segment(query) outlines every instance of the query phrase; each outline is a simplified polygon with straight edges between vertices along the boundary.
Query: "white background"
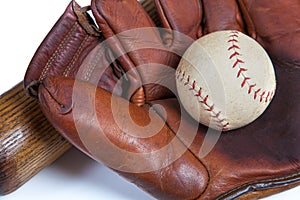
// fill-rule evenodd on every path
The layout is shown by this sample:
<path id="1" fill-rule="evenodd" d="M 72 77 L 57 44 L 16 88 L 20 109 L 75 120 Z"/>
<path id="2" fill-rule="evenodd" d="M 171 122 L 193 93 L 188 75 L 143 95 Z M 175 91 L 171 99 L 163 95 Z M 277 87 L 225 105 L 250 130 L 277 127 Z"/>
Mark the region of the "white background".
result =
<path id="1" fill-rule="evenodd" d="M 147 200 L 154 199 L 130 183 L 129 183 L 100 164 L 97 163 L 73 148 L 67 153 L 53 164 L 45 169 L 40 173 L 15 192 L 9 195 L 0 198 L 2 200 L 51 200 L 56 199 L 79 200 L 83 199 L 96 200 L 108 199 L 121 200 Z M 50 29 L 64 11 L 70 0 L 17 0 L 11 1 L 1 1 L 0 22 L 1 27 L 0 32 L 0 59 L 1 63 L 0 70 L 0 95 L 8 90 L 22 80 L 28 64 L 36 49 Z M 266 199 L 271 200 L 277 200 L 281 199 L 298 200 L 300 196 L 300 187 L 270 197 Z M 89 0 L 79 0 L 77 1 L 81 6 L 90 5 Z"/>

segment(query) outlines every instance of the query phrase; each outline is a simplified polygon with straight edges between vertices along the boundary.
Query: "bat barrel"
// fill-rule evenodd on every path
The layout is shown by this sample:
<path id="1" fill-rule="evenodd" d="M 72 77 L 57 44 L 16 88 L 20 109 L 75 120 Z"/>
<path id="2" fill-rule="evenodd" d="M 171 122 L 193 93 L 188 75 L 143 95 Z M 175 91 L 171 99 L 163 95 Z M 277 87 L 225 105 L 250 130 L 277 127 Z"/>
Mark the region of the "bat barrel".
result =
<path id="1" fill-rule="evenodd" d="M 4 94 L 0 96 L 0 195 L 4 195 L 12 192 L 17 189 L 32 177 L 59 157 L 71 147 L 71 146 L 51 125 L 44 116 L 40 109 L 37 101 L 26 95 L 23 89 L 23 83 L 21 82 Z"/>

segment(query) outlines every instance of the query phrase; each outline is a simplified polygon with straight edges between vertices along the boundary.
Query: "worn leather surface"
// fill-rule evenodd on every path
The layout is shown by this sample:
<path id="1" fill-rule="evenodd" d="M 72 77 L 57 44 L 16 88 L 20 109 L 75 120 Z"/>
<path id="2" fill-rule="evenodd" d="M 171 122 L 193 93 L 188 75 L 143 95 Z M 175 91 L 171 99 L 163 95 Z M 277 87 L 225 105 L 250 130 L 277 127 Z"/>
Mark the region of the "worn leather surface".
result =
<path id="1" fill-rule="evenodd" d="M 141 165 L 150 166 L 162 165 L 163 160 L 146 157 L 144 161 L 135 163 L 128 157 L 120 157 L 117 153 L 109 156 L 118 167 L 116 171 L 159 199 L 194 199 L 259 198 L 298 185 L 300 180 L 300 139 L 298 134 L 299 124 L 299 80 L 300 76 L 299 67 L 300 56 L 298 50 L 300 45 L 299 36 L 300 23 L 299 18 L 300 2 L 295 0 L 274 3 L 269 0 L 248 0 L 201 1 L 193 0 L 187 1 L 155 0 L 164 27 L 182 32 L 191 38 L 196 39 L 210 32 L 225 29 L 236 29 L 248 34 L 259 42 L 268 52 L 274 64 L 277 78 L 277 92 L 267 111 L 257 120 L 246 127 L 222 134 L 214 149 L 205 157 L 199 157 L 199 151 L 207 132 L 207 128 L 194 122 L 180 107 L 177 99 L 167 90 L 157 84 L 166 77 L 171 84 L 175 76 L 150 65 L 145 71 L 135 70 L 135 67 L 151 63 L 157 63 L 176 68 L 178 57 L 167 50 L 184 51 L 191 40 L 187 40 L 180 45 L 184 38 L 166 31 L 160 32 L 153 28 L 147 35 L 130 34 L 114 38 L 109 44 L 113 53 L 119 56 L 118 63 L 125 72 L 130 71 L 128 91 L 134 91 L 130 99 L 140 107 L 130 103 L 129 108 L 133 122 L 144 128 L 150 123 L 156 123 L 160 121 L 149 122 L 148 107 L 156 104 L 164 106 L 165 113 L 157 106 L 155 116 L 166 120 L 166 124 L 155 135 L 148 138 L 133 137 L 129 134 L 131 130 L 125 119 L 121 127 L 115 121 L 112 110 L 111 93 L 99 87 L 96 89 L 95 112 L 90 110 L 82 111 L 82 118 L 74 120 L 74 106 L 80 102 L 93 103 L 94 85 L 79 81 L 75 91 L 82 91 L 76 100 L 72 99 L 74 80 L 70 78 L 54 77 L 45 79 L 39 87 L 39 98 L 43 112 L 57 129 L 76 146 L 92 157 L 109 165 L 109 161 L 89 149 L 82 143 L 82 139 L 95 147 L 99 153 L 109 153 L 111 149 L 103 142 L 106 137 L 115 145 L 130 152 L 145 153 L 160 149 L 174 139 L 175 143 L 163 155 L 167 160 L 183 148 L 188 148 L 181 157 L 171 164 L 160 169 L 145 173 L 132 173 L 122 172 L 122 167 L 137 168 Z M 152 27 L 155 25 L 139 4 L 133 0 L 124 1 L 114 0 L 92 0 L 92 10 L 104 37 L 109 38 L 124 31 L 140 27 Z M 135 43 L 137 38 L 153 42 L 164 50 L 148 49 L 140 49 L 127 53 Z M 128 101 L 117 97 L 118 116 L 125 116 Z M 78 135 L 77 124 L 87 130 L 84 138 Z M 136 91 L 136 86 L 148 80 L 155 80 L 154 84 L 147 84 Z M 100 129 L 90 117 L 97 116 L 104 128 Z M 191 145 L 187 142 L 196 127 L 197 133 Z M 180 124 L 185 124 L 184 134 L 177 135 Z M 133 131 L 139 136 L 143 131 L 138 129 Z"/>
<path id="2" fill-rule="evenodd" d="M 38 86 L 46 77 L 53 76 L 75 77 L 92 82 L 111 92 L 114 88 L 114 92 L 121 96 L 123 90 L 120 88 L 115 88 L 116 83 L 118 79 L 114 72 L 113 68 L 107 66 L 112 65 L 107 56 L 108 52 L 106 51 L 102 51 L 103 47 L 101 46 L 103 39 L 103 37 L 100 32 L 95 26 L 90 17 L 85 12 L 91 8 L 87 7 L 82 8 L 74 1 L 68 5 L 65 11 L 42 42 L 34 55 L 29 65 L 24 78 L 24 88 L 31 96 L 37 96 L 37 90 Z M 101 49 L 101 56 L 96 56 Z M 96 74 L 103 74 L 100 78 Z"/>
<path id="3" fill-rule="evenodd" d="M 54 77 L 45 79 L 39 90 L 39 99 L 42 105 L 42 109 L 46 116 L 64 136 L 72 142 L 76 146 L 95 159 L 97 159 L 97 155 L 90 152 L 91 146 L 97 145 L 99 151 L 104 154 L 108 154 L 108 158 L 100 160 L 106 164 L 115 163 L 118 168 L 116 171 L 155 196 L 163 199 L 182 198 L 196 197 L 204 191 L 208 178 L 207 172 L 203 165 L 195 158 L 191 152 L 187 151 L 177 160 L 170 165 L 159 170 L 153 171 L 146 173 L 128 173 L 120 171 L 123 165 L 127 166 L 130 161 L 129 156 L 123 157 L 113 152 L 113 150 L 109 145 L 105 143 L 104 137 L 106 137 L 117 147 L 136 153 L 146 153 L 158 150 L 167 145 L 176 136 L 165 124 L 158 133 L 151 137 L 147 138 L 137 138 L 124 131 L 130 127 L 127 123 L 122 124 L 122 128 L 116 123 L 113 115 L 111 101 L 111 93 L 108 92 L 98 87 L 96 93 L 94 86 L 85 82 L 77 81 L 77 86 L 74 92 L 78 92 L 78 95 L 82 96 L 83 104 L 88 105 L 81 114 L 79 118 L 75 117 L 77 125 L 75 125 L 74 116 L 74 109 L 75 103 L 79 104 L 79 101 L 73 102 L 72 100 L 74 80 L 70 78 Z M 126 110 L 129 109 L 134 123 L 142 127 L 147 125 L 151 121 L 148 114 L 148 106 L 141 107 L 131 104 L 127 107 L 128 102 L 124 99 L 115 96 L 118 115 L 127 117 Z M 133 170 L 141 165 L 146 166 L 162 165 L 162 160 L 154 157 L 146 158 L 142 163 L 133 161 L 134 165 L 128 167 Z M 163 159 L 167 159 L 180 148 L 185 148 L 179 139 L 175 138 L 174 145 L 161 155 Z M 98 128 L 97 123 L 103 128 L 103 132 Z M 95 113 L 98 121 L 92 119 Z M 82 134 L 78 134 L 79 129 L 83 129 Z M 95 92 L 95 101 L 93 101 L 93 95 Z M 143 133 L 137 132 L 137 136 Z M 95 104 L 95 111 L 94 109 L 93 104 Z M 159 118 L 158 114 L 154 114 Z"/>
<path id="4" fill-rule="evenodd" d="M 139 88 L 139 92 L 132 95 L 131 100 L 137 104 L 141 105 L 152 100 L 167 98 L 173 96 L 172 92 L 165 87 L 161 86 L 164 84 L 175 85 L 174 73 L 172 77 L 169 71 L 158 65 L 165 65 L 174 68 L 176 67 L 179 61 L 179 57 L 167 49 L 171 48 L 168 40 L 171 36 L 167 33 L 161 34 L 158 29 L 155 28 L 155 25 L 139 3 L 132 4 L 131 2 L 121 1 L 117 3 L 106 1 L 92 1 L 92 10 L 98 24 L 105 38 L 110 38 L 109 42 L 115 54 L 119 56 L 118 59 L 123 68 L 127 71 L 130 71 L 132 75 L 131 86 Z M 138 29 L 152 26 L 152 29 L 141 33 Z M 142 41 L 146 43 L 145 48 L 134 47 L 134 45 L 139 45 Z M 134 70 L 138 66 L 142 66 L 145 65 L 144 70 Z M 140 41 L 136 44 L 131 41 Z M 129 24 L 123 22 L 130 20 Z M 121 6 L 123 10 L 121 11 Z M 180 48 L 181 50 L 185 48 Z"/>

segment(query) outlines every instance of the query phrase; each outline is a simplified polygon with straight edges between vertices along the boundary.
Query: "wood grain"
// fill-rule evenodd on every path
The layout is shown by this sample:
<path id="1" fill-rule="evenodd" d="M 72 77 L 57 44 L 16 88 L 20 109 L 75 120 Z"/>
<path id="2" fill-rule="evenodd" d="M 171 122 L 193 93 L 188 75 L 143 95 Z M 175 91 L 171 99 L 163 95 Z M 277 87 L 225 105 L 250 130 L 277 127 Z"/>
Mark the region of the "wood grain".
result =
<path id="1" fill-rule="evenodd" d="M 38 102 L 34 99 L 26 95 L 24 91 L 22 82 L 4 94 L 0 96 L 0 195 L 4 195 L 14 191 L 22 185 L 32 177 L 59 157 L 71 147 L 71 146 L 51 125 L 44 116 L 39 107 Z"/>

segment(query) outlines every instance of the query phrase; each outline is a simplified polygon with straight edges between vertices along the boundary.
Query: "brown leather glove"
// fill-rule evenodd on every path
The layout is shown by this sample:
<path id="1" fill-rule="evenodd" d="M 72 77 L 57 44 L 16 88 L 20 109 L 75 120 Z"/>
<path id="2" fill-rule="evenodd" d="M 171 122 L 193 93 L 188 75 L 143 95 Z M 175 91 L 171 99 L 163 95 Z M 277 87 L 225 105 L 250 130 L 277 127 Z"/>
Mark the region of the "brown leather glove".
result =
<path id="1" fill-rule="evenodd" d="M 24 80 L 24 87 L 28 94 L 36 97 L 38 86 L 46 77 L 53 76 L 75 77 L 80 75 L 85 81 L 96 82 L 98 86 L 110 91 L 114 90 L 116 94 L 121 95 L 123 91 L 121 87 L 117 88 L 116 83 L 118 79 L 114 72 L 112 67 L 108 67 L 111 63 L 108 55 L 110 54 L 108 49 L 104 51 L 101 44 L 104 39 L 100 30 L 96 27 L 88 13 L 91 7 L 85 7 L 81 8 L 74 0 L 68 6 L 63 14 L 53 27 L 37 50 L 29 65 Z M 101 73 L 102 75 L 101 79 L 97 80 L 95 75 Z M 101 54 L 96 57 L 95 54 Z"/>
<path id="2" fill-rule="evenodd" d="M 75 145 L 94 158 L 104 163 L 157 198 L 164 199 L 227 199 L 242 197 L 246 199 L 266 196 L 298 185 L 300 180 L 300 152 L 298 131 L 299 107 L 299 55 L 299 31 L 298 12 L 300 5 L 297 1 L 289 1 L 274 3 L 266 0 L 256 1 L 202 1 L 157 1 L 157 7 L 165 27 L 177 30 L 195 39 L 209 32 L 225 29 L 236 29 L 247 33 L 259 41 L 269 53 L 274 63 L 277 77 L 278 86 L 276 94 L 267 111 L 256 121 L 244 128 L 222 134 L 218 142 L 207 156 L 201 157 L 199 151 L 207 132 L 207 128 L 196 123 L 181 109 L 176 98 L 170 98 L 169 91 L 158 85 L 159 81 L 136 89 L 135 82 L 147 82 L 147 75 L 151 76 L 155 74 L 156 81 L 168 75 L 163 71 L 135 71 L 134 67 L 142 64 L 155 63 L 176 67 L 179 58 L 173 53 L 168 54 L 167 50 L 144 49 L 126 53 L 136 41 L 132 39 L 141 37 L 122 35 L 109 44 L 124 72 L 133 70 L 128 91 L 135 91 L 131 100 L 139 105 L 148 102 L 140 108 L 119 97 L 113 96 L 108 92 L 100 88 L 95 89 L 93 85 L 67 78 L 56 77 L 46 79 L 39 88 L 39 97 L 44 113 L 59 131 Z M 93 0 L 92 7 L 97 22 L 105 37 L 110 37 L 115 34 L 137 27 L 153 27 L 153 23 L 138 3 L 131 1 Z M 182 41 L 182 37 L 167 31 L 161 32 L 153 30 L 152 34 L 142 36 L 149 40 L 165 45 L 173 50 L 187 45 L 180 46 L 177 41 Z M 157 112 L 149 111 L 149 105 L 163 105 L 165 114 L 160 107 L 154 107 Z M 158 132 L 150 132 L 161 126 Z M 137 126 L 131 125 L 130 117 Z M 161 123 L 166 117 L 166 124 Z M 174 78 L 174 73 L 169 76 Z"/>

